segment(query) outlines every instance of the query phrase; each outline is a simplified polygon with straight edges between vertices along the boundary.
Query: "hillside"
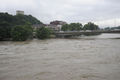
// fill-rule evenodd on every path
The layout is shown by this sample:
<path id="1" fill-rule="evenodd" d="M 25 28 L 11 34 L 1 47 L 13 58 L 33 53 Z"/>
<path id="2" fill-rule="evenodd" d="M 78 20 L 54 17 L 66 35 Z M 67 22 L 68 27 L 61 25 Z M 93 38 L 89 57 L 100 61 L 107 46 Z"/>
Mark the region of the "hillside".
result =
<path id="1" fill-rule="evenodd" d="M 36 24 L 44 24 L 36 18 L 31 15 L 13 15 L 6 13 L 0 13 L 0 24 L 5 22 L 13 26 L 18 25 L 23 25 L 27 23 L 30 23 L 31 25 Z"/>

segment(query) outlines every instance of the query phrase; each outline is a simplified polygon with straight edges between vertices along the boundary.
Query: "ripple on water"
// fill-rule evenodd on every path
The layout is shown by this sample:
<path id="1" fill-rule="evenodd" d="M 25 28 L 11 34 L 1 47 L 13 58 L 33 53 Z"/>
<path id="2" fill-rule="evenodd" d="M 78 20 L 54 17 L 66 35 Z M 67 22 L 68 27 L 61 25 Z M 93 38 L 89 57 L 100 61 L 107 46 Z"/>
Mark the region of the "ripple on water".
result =
<path id="1" fill-rule="evenodd" d="M 120 43 L 119 39 L 108 39 L 100 38 L 101 36 L 94 37 L 94 39 L 92 36 L 87 38 L 87 39 L 83 37 L 80 39 L 49 39 L 44 41 L 44 40 L 35 40 L 23 42 L 0 42 L 0 80 L 119 80 L 120 78 L 119 74 L 120 72 L 120 47 Z"/>

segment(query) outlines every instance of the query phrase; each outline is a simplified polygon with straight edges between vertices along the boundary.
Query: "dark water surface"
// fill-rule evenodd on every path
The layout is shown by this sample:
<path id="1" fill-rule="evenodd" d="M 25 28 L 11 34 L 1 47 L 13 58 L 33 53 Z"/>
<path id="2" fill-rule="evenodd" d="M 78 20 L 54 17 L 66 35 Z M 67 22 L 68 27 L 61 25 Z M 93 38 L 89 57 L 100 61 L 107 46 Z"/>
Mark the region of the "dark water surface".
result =
<path id="1" fill-rule="evenodd" d="M 12 42 L 10 41 L 0 42 L 0 80 L 120 80 L 120 34 L 101 34 L 103 35 L 95 36 L 88 36 L 90 37 L 83 36 L 76 39 L 57 39 L 39 40 L 35 40 L 23 42 Z"/>

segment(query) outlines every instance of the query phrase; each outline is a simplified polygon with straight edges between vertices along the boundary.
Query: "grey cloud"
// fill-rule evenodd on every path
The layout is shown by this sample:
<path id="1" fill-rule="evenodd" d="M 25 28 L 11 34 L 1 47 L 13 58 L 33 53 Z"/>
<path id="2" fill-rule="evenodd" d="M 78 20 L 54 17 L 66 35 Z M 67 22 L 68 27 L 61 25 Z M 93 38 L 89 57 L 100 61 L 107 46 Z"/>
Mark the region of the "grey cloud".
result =
<path id="1" fill-rule="evenodd" d="M 36 17 L 40 20 L 44 22 L 44 23 L 48 23 L 53 20 L 62 20 L 66 21 L 70 23 L 71 22 L 80 22 L 84 23 L 90 21 L 96 22 L 99 21 L 103 21 L 112 19 L 113 20 L 115 18 L 120 18 L 119 13 L 120 15 L 120 8 L 119 10 L 120 4 L 119 6 L 120 0 L 0 0 L 0 11 L 3 12 L 8 12 L 14 14 L 16 10 L 24 10 L 26 14 L 31 14 Z M 106 25 L 112 25 L 107 23 Z"/>

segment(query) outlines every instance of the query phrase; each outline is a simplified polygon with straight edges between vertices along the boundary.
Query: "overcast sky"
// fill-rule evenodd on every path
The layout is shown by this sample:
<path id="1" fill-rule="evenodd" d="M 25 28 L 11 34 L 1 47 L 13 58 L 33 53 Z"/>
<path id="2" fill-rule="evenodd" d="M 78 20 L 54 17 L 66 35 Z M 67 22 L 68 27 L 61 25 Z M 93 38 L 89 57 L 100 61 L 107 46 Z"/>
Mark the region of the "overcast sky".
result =
<path id="1" fill-rule="evenodd" d="M 44 23 L 49 23 L 50 21 L 57 20 L 61 20 L 65 21 L 69 23 L 74 22 L 86 23 L 92 21 L 90 22 L 95 22 L 97 24 L 101 27 L 110 26 L 115 26 L 120 25 L 120 0 L 0 0 L 0 12 L 7 12 L 11 14 L 15 14 L 16 10 L 20 10 L 25 11 L 25 14 L 30 14 L 34 16 Z"/>

